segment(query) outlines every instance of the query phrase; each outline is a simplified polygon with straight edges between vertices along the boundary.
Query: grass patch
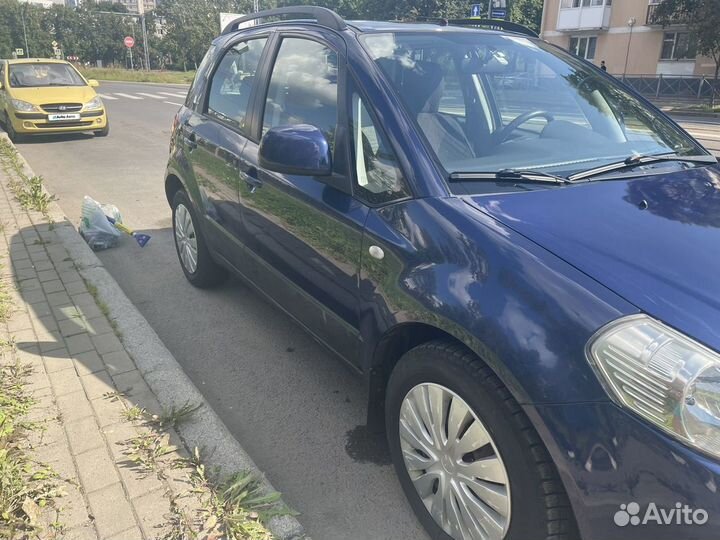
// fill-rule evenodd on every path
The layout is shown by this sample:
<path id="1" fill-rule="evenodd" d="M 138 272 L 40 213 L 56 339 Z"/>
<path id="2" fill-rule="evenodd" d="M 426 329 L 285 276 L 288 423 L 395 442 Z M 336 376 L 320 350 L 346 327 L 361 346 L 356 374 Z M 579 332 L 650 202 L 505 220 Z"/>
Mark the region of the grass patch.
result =
<path id="1" fill-rule="evenodd" d="M 13 145 L 4 139 L 0 139 L 0 163 L 9 177 L 9 186 L 14 193 L 15 197 L 24 209 L 30 209 L 40 212 L 49 220 L 48 212 L 49 204 L 57 198 L 48 194 L 43 188 L 43 178 L 40 176 L 34 176 L 30 177 L 25 174 L 23 165 L 19 155 Z"/>
<path id="2" fill-rule="evenodd" d="M 52 505 L 55 498 L 61 495 L 55 481 L 56 475 L 51 469 L 32 460 L 27 451 L 29 447 L 28 436 L 32 430 L 39 429 L 38 425 L 25 421 L 25 417 L 35 402 L 26 389 L 26 381 L 31 371 L 29 367 L 17 364 L 0 367 L 0 538 L 23 538 L 38 535 L 41 529 L 41 514 L 48 505 Z M 59 522 L 50 526 L 56 528 L 60 527 Z"/>
<path id="3" fill-rule="evenodd" d="M 7 286 L 4 281 L 0 280 L 0 324 L 6 323 L 9 318 L 12 311 L 12 305 L 11 298 L 7 290 Z M 2 264 L 0 264 L 0 269 L 2 268 Z"/>
<path id="4" fill-rule="evenodd" d="M 146 82 L 158 83 L 187 84 L 191 83 L 195 75 L 194 71 L 183 72 L 179 71 L 147 71 L 131 70 L 116 68 L 80 68 L 81 73 L 88 79 L 93 79 L 109 81 Z"/>
<path id="5" fill-rule="evenodd" d="M 170 498 L 170 512 L 167 518 L 168 531 L 161 540 L 198 540 L 202 538 L 221 538 L 229 540 L 272 540 L 273 536 L 264 524 L 273 516 L 293 514 L 294 513 L 280 502 L 280 492 L 266 492 L 260 479 L 250 471 L 240 471 L 224 478 L 219 469 L 208 470 L 200 450 L 196 447 L 190 459 L 169 459 L 178 449 L 170 443 L 168 430 L 191 418 L 200 406 L 187 402 L 182 406 L 165 409 L 155 416 L 137 405 L 128 410 L 125 418 L 141 425 L 145 428 L 142 434 L 125 442 L 126 453 L 139 475 L 154 473 L 163 478 L 168 467 L 189 469 L 188 477 L 193 487 L 185 494 L 176 494 Z M 189 513 L 176 502 L 181 496 L 195 496 L 199 502 L 200 510 L 194 514 Z"/>

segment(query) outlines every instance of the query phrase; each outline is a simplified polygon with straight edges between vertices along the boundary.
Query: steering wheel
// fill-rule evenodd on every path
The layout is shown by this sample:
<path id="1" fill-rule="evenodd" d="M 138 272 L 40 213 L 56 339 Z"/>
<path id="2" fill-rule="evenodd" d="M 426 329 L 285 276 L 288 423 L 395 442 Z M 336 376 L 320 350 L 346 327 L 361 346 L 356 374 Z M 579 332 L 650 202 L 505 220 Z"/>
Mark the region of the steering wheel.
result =
<path id="1" fill-rule="evenodd" d="M 511 134 L 514 131 L 521 125 L 534 118 L 541 117 L 546 119 L 548 123 L 554 121 L 554 116 L 546 111 L 538 110 L 534 111 L 530 111 L 519 116 L 513 120 L 506 126 L 494 134 L 495 144 L 502 144 Z"/>

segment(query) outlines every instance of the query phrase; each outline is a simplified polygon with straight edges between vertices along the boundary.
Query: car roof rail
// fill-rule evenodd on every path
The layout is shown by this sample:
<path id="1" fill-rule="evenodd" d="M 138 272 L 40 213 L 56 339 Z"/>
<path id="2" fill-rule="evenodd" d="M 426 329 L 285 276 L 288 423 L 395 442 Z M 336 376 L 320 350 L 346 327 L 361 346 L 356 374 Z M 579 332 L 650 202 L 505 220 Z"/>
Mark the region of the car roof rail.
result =
<path id="1" fill-rule="evenodd" d="M 230 23 L 226 25 L 222 32 L 223 35 L 236 31 L 239 25 L 246 22 L 267 18 L 279 16 L 290 15 L 302 16 L 302 18 L 307 18 L 314 19 L 319 25 L 327 27 L 331 29 L 340 31 L 346 28 L 346 22 L 335 12 L 327 8 L 316 6 L 289 6 L 257 12 L 234 19 Z"/>
<path id="2" fill-rule="evenodd" d="M 522 34 L 537 38 L 538 34 L 533 30 L 523 25 L 509 21 L 493 19 L 462 18 L 464 19 L 448 19 L 448 25 L 458 26 L 484 28 L 487 28 L 495 30 L 504 30 Z"/>
<path id="3" fill-rule="evenodd" d="M 538 34 L 531 29 L 523 25 L 509 21 L 494 19 L 468 18 L 454 19 L 423 17 L 418 17 L 417 22 L 426 22 L 438 24 L 442 26 L 456 26 L 480 28 L 485 28 L 495 30 L 503 30 L 522 34 L 537 38 Z"/>

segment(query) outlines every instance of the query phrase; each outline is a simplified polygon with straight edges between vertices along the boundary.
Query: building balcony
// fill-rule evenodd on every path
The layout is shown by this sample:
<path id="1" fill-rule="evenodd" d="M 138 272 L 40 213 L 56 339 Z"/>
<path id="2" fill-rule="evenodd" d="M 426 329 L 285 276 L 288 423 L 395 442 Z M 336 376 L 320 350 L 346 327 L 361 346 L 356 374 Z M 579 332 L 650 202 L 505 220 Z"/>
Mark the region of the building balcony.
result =
<path id="1" fill-rule="evenodd" d="M 656 11 L 659 4 L 655 3 L 653 4 L 649 4 L 648 6 L 646 18 L 646 25 L 653 26 L 663 26 L 656 19 Z M 686 18 L 678 15 L 674 17 L 669 21 L 669 25 L 683 25 L 687 23 Z"/>
<path id="2" fill-rule="evenodd" d="M 557 31 L 596 30 L 609 28 L 612 5 L 604 5 L 604 0 L 574 0 L 576 1 L 563 2 L 562 6 L 569 5 L 575 7 L 561 7 L 558 14 Z"/>

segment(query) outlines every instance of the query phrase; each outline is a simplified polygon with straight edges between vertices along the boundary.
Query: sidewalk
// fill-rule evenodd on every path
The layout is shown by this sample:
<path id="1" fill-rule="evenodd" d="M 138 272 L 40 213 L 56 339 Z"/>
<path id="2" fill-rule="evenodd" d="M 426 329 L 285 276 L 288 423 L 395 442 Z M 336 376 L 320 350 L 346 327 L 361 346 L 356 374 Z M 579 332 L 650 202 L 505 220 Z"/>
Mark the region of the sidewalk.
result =
<path id="1" fill-rule="evenodd" d="M 302 527 L 287 511 L 268 483 L 177 365 L 176 361 L 78 235 L 57 205 L 50 201 L 44 213 L 24 208 L 18 201 L 17 174 L 0 155 L 0 303 L 4 290 L 12 307 L 5 323 L 0 315 L 0 368 L 25 364 L 31 371 L 25 382 L 35 401 L 26 419 L 42 429 L 32 429 L 27 440 L 27 453 L 41 466 L 48 465 L 57 475 L 55 481 L 63 493 L 41 509 L 31 503 L 25 512 L 36 529 L 27 538 L 79 540 L 221 538 L 234 523 L 239 523 L 244 533 L 235 537 L 256 540 L 304 538 Z M 22 171 L 29 198 L 32 173 L 18 155 L 15 168 Z M 230 486 L 243 488 L 234 496 L 215 497 Z M 263 511 L 272 511 L 267 530 L 259 521 Z M 217 465 L 228 476 L 212 475 Z M 0 132 L 0 143 L 5 144 L 5 135 Z M 206 454 L 196 453 L 199 446 Z"/>
<path id="2" fill-rule="evenodd" d="M 98 304 L 78 272 L 55 231 L 42 214 L 22 209 L 9 189 L 7 175 L 0 171 L 0 213 L 3 229 L 0 239 L 0 261 L 3 281 L 14 306 L 5 328 L 0 328 L 0 339 L 12 344 L 1 351 L 3 364 L 26 363 L 33 369 L 27 384 L 36 401 L 29 418 L 44 424 L 44 429 L 33 432 L 30 438 L 32 456 L 55 471 L 65 495 L 57 499 L 59 515 L 48 511 L 42 539 L 50 536 L 49 522 L 58 522 L 58 537 L 66 539 L 117 539 L 127 540 L 162 537 L 170 533 L 171 501 L 182 497 L 188 518 L 195 521 L 201 518 L 201 501 L 190 493 L 189 468 L 171 468 L 187 456 L 172 429 L 166 435 L 179 448 L 162 456 L 163 470 L 154 471 L 133 460 L 132 448 L 152 432 L 131 422 L 132 412 L 142 408 L 153 414 L 161 414 L 159 405 Z"/>

